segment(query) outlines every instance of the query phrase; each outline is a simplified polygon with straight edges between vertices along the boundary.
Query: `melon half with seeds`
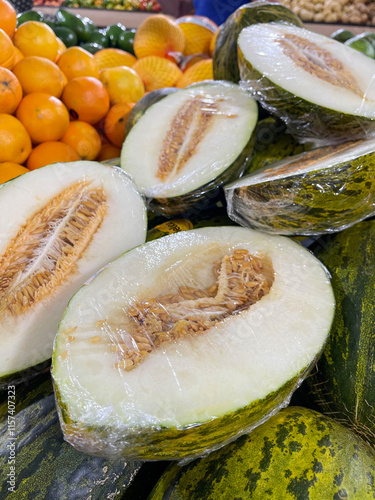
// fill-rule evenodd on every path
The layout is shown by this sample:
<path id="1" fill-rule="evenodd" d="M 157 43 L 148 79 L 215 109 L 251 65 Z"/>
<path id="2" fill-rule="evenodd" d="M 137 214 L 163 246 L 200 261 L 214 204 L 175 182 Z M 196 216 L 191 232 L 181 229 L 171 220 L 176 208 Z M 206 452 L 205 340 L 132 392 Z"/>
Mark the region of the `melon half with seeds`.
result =
<path id="1" fill-rule="evenodd" d="M 324 143 L 342 142 L 349 140 L 368 138 L 375 135 L 375 62 L 365 55 L 337 41 L 302 28 L 272 23 L 264 23 L 250 26 L 242 30 L 238 38 L 239 60 L 242 87 L 249 89 L 251 93 L 268 111 L 284 120 L 292 134 L 306 140 L 310 139 Z"/>
<path id="2" fill-rule="evenodd" d="M 153 210 L 166 215 L 176 215 L 198 209 L 209 202 L 218 194 L 220 186 L 242 174 L 252 151 L 254 141 L 253 132 L 257 122 L 258 113 L 256 101 L 236 84 L 218 81 L 214 82 L 208 80 L 169 95 L 149 107 L 132 128 L 126 138 L 121 152 L 121 167 L 133 177 L 141 193 L 150 199 L 150 205 Z"/>
<path id="3" fill-rule="evenodd" d="M 63 432 L 66 440 L 81 451 L 105 457 L 132 459 L 184 459 L 196 457 L 221 446 L 248 431 L 287 404 L 292 393 L 303 380 L 325 344 L 334 312 L 334 300 L 328 276 L 320 262 L 306 249 L 289 239 L 238 227 L 210 227 L 173 234 L 142 245 L 126 253 L 103 270 L 73 297 L 60 324 L 53 356 L 53 376 Z"/>
<path id="4" fill-rule="evenodd" d="M 134 184 L 121 169 L 102 165 L 98 163 L 82 161 L 48 166 L 26 174 L 2 185 L 0 189 L 0 335 L 1 339 L 0 386 L 8 382 L 17 380 L 17 373 L 45 362 L 51 357 L 54 338 L 64 310 L 70 298 L 88 278 L 106 264 L 128 249 L 144 242 L 146 231 L 145 205 Z M 34 367 L 30 372 L 37 371 Z"/>

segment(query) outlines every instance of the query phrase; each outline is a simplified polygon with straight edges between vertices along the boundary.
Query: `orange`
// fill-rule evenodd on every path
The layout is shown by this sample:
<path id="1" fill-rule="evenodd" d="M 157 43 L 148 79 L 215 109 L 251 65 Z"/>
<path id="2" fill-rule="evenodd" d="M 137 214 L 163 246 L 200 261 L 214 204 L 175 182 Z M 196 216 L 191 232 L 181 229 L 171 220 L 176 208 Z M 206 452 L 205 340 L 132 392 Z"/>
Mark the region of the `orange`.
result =
<path id="1" fill-rule="evenodd" d="M 107 91 L 109 95 L 111 103 L 112 104 L 131 102 L 135 103 L 143 97 L 144 93 L 144 86 L 141 78 L 133 69 L 125 66 L 119 66 L 121 67 L 108 68 L 101 70 L 99 76 L 100 79 Z"/>
<path id="2" fill-rule="evenodd" d="M 6 114 L 0 114 L 0 162 L 7 162 L 9 161 L 21 164 L 27 159 L 31 151 L 31 141 L 26 129 L 20 121 L 12 115 Z"/>
<path id="3" fill-rule="evenodd" d="M 51 141 L 40 144 L 33 149 L 27 161 L 27 169 L 34 170 L 53 163 L 60 162 L 78 161 L 80 159 L 78 153 L 68 145 L 57 141 Z"/>
<path id="4" fill-rule="evenodd" d="M 6 0 L 0 0 L 0 29 L 4 30 L 10 38 L 12 38 L 16 29 L 17 15 L 16 11 L 12 5 Z"/>
<path id="5" fill-rule="evenodd" d="M 57 42 L 58 46 L 58 51 L 56 56 L 54 62 L 57 62 L 62 53 L 66 51 L 67 49 L 67 48 L 63 41 L 58 37 L 56 37 Z"/>
<path id="6" fill-rule="evenodd" d="M 57 64 L 69 81 L 77 77 L 84 76 L 98 77 L 98 70 L 96 62 L 93 55 L 80 47 L 73 46 L 69 48 L 61 54 L 57 62 Z"/>
<path id="7" fill-rule="evenodd" d="M 20 50 L 25 57 L 30 56 L 37 56 L 44 57 L 53 61 L 57 55 L 58 47 L 56 36 L 52 29 L 45 23 L 37 21 L 27 21 L 19 26 L 16 31 L 13 38 L 14 45 Z"/>
<path id="8" fill-rule="evenodd" d="M 173 57 L 173 53 L 183 53 L 185 48 L 185 36 L 181 28 L 170 18 L 162 14 L 157 14 L 147 18 L 141 23 L 136 32 L 134 39 L 134 51 L 137 58 L 141 58 L 149 56 L 169 57 Z"/>
<path id="9" fill-rule="evenodd" d="M 64 89 L 62 96 L 62 100 L 66 106 L 72 119 L 83 121 L 91 124 L 95 124 L 105 116 L 109 110 L 110 104 L 109 96 L 104 86 L 100 80 L 92 77 L 78 77 L 68 82 Z"/>
<path id="10" fill-rule="evenodd" d="M 109 111 L 105 118 L 104 125 L 104 129 L 106 136 L 110 141 L 113 144 L 118 147 L 121 147 L 125 139 L 125 129 L 126 121 L 130 112 L 134 108 L 134 103 L 121 103 L 119 104 L 115 104 Z"/>
<path id="11" fill-rule="evenodd" d="M 94 58 L 98 67 L 99 71 L 105 68 L 115 67 L 120 66 L 125 66 L 132 67 L 137 60 L 133 55 L 123 50 L 114 48 L 107 48 L 101 50 L 94 54 Z"/>
<path id="12" fill-rule="evenodd" d="M 190 55 L 202 53 L 209 53 L 210 42 L 219 27 L 207 17 L 190 15 L 179 18 L 176 20 L 176 24 L 181 28 L 184 33 L 186 41 L 186 44 L 184 52 L 185 55 Z"/>
<path id="13" fill-rule="evenodd" d="M 217 38 L 220 30 L 220 27 L 216 32 L 212 38 L 210 42 L 209 50 L 209 54 L 212 58 L 214 52 L 216 41 Z"/>
<path id="14" fill-rule="evenodd" d="M 57 98 L 44 93 L 37 92 L 26 95 L 22 100 L 16 111 L 16 116 L 23 124 L 28 132 L 33 143 L 39 143 L 49 141 L 55 141 L 61 139 L 68 127 L 69 123 L 69 114 L 64 104 Z"/>
<path id="15" fill-rule="evenodd" d="M 22 98 L 22 88 L 20 83 L 16 76 L 9 70 L 0 66 L 0 113 L 7 113 L 12 114 L 16 109 L 20 102 Z"/>
<path id="16" fill-rule="evenodd" d="M 19 80 L 25 94 L 36 92 L 46 93 L 59 98 L 62 92 L 67 80 L 57 65 L 48 59 L 36 56 L 30 56 L 24 58 L 15 65 L 12 70 Z"/>
<path id="17" fill-rule="evenodd" d="M 61 140 L 61 142 L 69 145 L 76 151 L 82 160 L 94 160 L 99 154 L 101 147 L 101 140 L 99 134 L 93 126 L 85 122 L 77 121 L 72 121 L 69 125 L 67 130 Z"/>
<path id="18" fill-rule="evenodd" d="M 121 154 L 121 149 L 118 147 L 110 143 L 107 143 L 102 145 L 101 149 L 97 158 L 97 161 L 103 161 L 115 158 L 119 158 Z"/>
<path id="19" fill-rule="evenodd" d="M 186 70 L 176 84 L 176 87 L 180 88 L 184 88 L 193 83 L 206 80 L 213 79 L 213 71 L 212 58 L 198 62 Z"/>
<path id="20" fill-rule="evenodd" d="M 12 41 L 8 35 L 0 28 L 0 66 L 4 67 L 8 69 L 11 69 L 14 63 L 15 56 L 15 52 L 14 47 Z"/>
<path id="21" fill-rule="evenodd" d="M 13 162 L 4 162 L 0 163 L 0 183 L 2 183 L 7 182 L 7 181 L 25 173 L 30 172 L 28 171 L 30 170 L 23 166 Z"/>
<path id="22" fill-rule="evenodd" d="M 13 63 L 13 67 L 21 60 L 25 57 L 24 56 L 20 50 L 16 47 L 14 45 L 14 55 L 15 55 Z M 12 69 L 13 71 L 13 68 Z"/>
<path id="23" fill-rule="evenodd" d="M 148 56 L 150 57 L 145 57 L 137 61 L 133 68 L 141 78 L 145 86 L 146 91 L 151 91 L 165 87 L 174 86 L 179 78 L 182 76 L 182 72 L 176 64 L 164 58 L 155 56 Z"/>

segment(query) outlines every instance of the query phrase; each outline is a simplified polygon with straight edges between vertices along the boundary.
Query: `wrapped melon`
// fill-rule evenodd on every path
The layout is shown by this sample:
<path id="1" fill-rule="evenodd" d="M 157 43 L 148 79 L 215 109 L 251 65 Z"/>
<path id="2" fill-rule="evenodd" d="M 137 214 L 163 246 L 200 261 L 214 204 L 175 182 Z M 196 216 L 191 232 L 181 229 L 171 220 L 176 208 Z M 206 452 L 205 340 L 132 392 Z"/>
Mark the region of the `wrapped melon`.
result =
<path id="1" fill-rule="evenodd" d="M 349 140 L 369 138 L 375 134 L 375 62 L 363 54 L 337 41 L 302 28 L 272 23 L 252 25 L 242 30 L 238 39 L 239 59 L 241 78 L 241 86 L 249 90 L 262 106 L 285 122 L 290 133 L 304 140 L 320 141 L 324 144 L 343 142 Z"/>
<path id="2" fill-rule="evenodd" d="M 375 213 L 375 139 L 365 141 L 356 141 L 318 149 L 287 158 L 256 171 L 226 186 L 225 191 L 228 213 L 231 219 L 243 226 L 256 228 L 264 231 L 287 235 L 298 234 L 313 235 L 342 230 Z"/>
<path id="3" fill-rule="evenodd" d="M 150 201 L 151 209 L 163 215 L 171 216 L 189 212 L 199 212 L 202 206 L 209 204 L 218 196 L 220 186 L 241 175 L 251 154 L 254 140 L 253 132 L 256 125 L 258 113 L 256 101 L 235 83 L 206 81 L 166 96 L 161 100 L 148 107 L 129 132 L 123 145 L 121 156 L 121 167 L 132 176 L 139 189 Z"/>
<path id="4" fill-rule="evenodd" d="M 307 374 L 326 342 L 334 312 L 334 299 L 326 270 L 310 252 L 291 240 L 238 227 L 208 227 L 172 234 L 140 246 L 126 253 L 99 273 L 72 298 L 61 322 L 55 344 L 52 371 L 64 438 L 79 450 L 99 456 L 149 460 L 160 459 L 190 459 L 220 447 L 249 430 L 288 403 L 292 393 Z"/>
<path id="5" fill-rule="evenodd" d="M 146 215 L 144 202 L 133 183 L 121 169 L 102 165 L 97 162 L 83 162 L 59 163 L 30 172 L 0 186 L 0 350 L 1 354 L 0 373 L 0 386 L 10 381 L 14 382 L 18 377 L 17 373 L 37 365 L 41 366 L 51 357 L 54 337 L 63 312 L 70 298 L 90 276 L 126 250 L 144 242 L 146 233 Z M 36 372 L 38 368 L 31 368 L 30 373 Z"/>

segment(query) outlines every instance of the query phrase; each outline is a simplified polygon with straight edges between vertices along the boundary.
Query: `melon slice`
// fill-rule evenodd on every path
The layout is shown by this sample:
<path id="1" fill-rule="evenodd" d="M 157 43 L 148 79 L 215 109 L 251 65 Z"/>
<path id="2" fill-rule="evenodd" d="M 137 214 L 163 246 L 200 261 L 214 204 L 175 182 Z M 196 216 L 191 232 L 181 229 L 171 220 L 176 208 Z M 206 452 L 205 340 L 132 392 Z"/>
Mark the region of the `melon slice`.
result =
<path id="1" fill-rule="evenodd" d="M 250 26 L 241 31 L 238 41 L 242 85 L 268 110 L 285 121 L 291 133 L 305 140 L 319 140 L 323 143 L 341 142 L 348 140 L 367 138 L 375 134 L 375 61 L 353 49 L 327 37 L 314 33 L 302 28 L 272 23 L 267 23 Z"/>
<path id="2" fill-rule="evenodd" d="M 82 161 L 48 166 L 26 174 L 0 186 L 0 349 L 1 353 L 0 374 L 0 385 L 17 378 L 16 373 L 44 362 L 51 357 L 54 338 L 63 312 L 70 298 L 89 277 L 124 251 L 144 242 L 146 233 L 145 205 L 134 184 L 121 169 L 102 165 L 95 162 Z"/>
<path id="3" fill-rule="evenodd" d="M 280 408 L 287 405 L 292 392 L 296 389 L 323 348 L 330 328 L 334 310 L 334 300 L 328 276 L 321 264 L 310 252 L 291 240 L 237 227 L 210 227 L 172 234 L 133 249 L 109 265 L 73 297 L 60 324 L 53 357 L 53 374 L 62 427 L 66 439 L 79 450 L 100 456 L 151 459 L 179 459 L 195 457 L 219 447 L 251 429 Z"/>
<path id="4" fill-rule="evenodd" d="M 172 93 L 149 107 L 129 132 L 123 145 L 121 157 L 121 167 L 133 177 L 141 193 L 151 200 L 151 207 L 162 214 L 175 215 L 183 213 L 212 199 L 218 191 L 218 187 L 241 174 L 252 150 L 253 142 L 253 133 L 257 120 L 257 106 L 255 100 L 237 85 L 227 82 L 207 82 Z"/>

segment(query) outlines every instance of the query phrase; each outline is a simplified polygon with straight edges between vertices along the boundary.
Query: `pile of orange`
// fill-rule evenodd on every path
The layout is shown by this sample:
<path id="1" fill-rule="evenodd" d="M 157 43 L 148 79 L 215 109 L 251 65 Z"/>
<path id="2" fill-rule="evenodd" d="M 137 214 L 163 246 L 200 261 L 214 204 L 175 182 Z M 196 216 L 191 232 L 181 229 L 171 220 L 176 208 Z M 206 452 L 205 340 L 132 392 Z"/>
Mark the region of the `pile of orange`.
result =
<path id="1" fill-rule="evenodd" d="M 0 0 L 0 183 L 28 171 L 56 162 L 72 161 L 83 159 L 100 161 L 120 156 L 121 147 L 125 137 L 125 122 L 133 106 L 148 91 L 168 86 L 182 87 L 194 82 L 212 77 L 212 61 L 209 54 L 197 57 L 186 66 L 185 74 L 177 63 L 186 60 L 185 55 L 194 50 L 207 50 L 214 37 L 215 26 L 202 31 L 200 26 L 194 32 L 194 22 L 175 22 L 162 15 L 150 16 L 140 27 L 135 37 L 134 48 L 137 57 L 118 49 L 103 49 L 94 55 L 79 47 L 66 48 L 48 25 L 37 21 L 28 21 L 16 28 L 16 12 L 8 0 Z M 199 43 L 199 30 L 203 32 L 201 47 Z M 192 49 L 192 31 L 194 35 L 194 49 Z"/>

